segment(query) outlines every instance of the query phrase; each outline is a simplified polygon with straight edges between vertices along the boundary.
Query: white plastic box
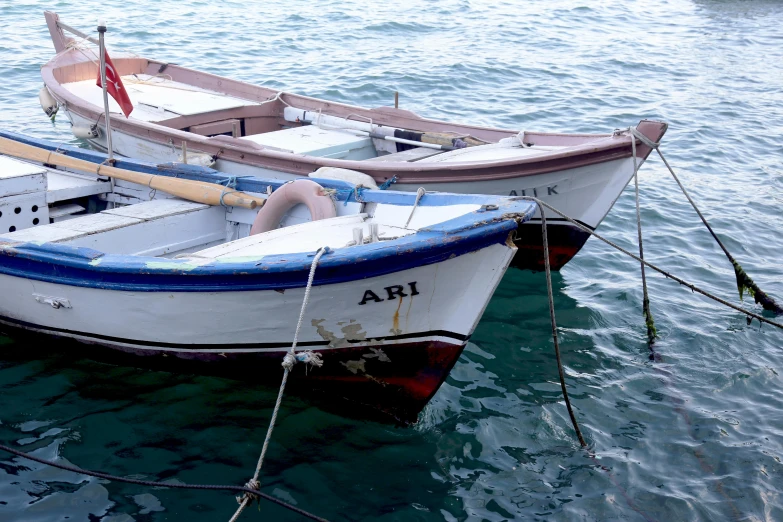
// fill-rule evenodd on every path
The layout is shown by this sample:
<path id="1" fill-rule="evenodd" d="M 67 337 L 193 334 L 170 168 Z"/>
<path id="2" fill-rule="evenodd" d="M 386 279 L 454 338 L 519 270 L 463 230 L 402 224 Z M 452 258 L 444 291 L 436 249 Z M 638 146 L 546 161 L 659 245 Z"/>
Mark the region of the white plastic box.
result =
<path id="1" fill-rule="evenodd" d="M 240 138 L 279 150 L 311 156 L 350 160 L 364 160 L 377 156 L 371 137 L 357 135 L 349 131 L 322 129 L 315 125 L 306 125 L 298 127 L 260 134 L 247 136 Z"/>
<path id="2" fill-rule="evenodd" d="M 49 223 L 48 206 L 46 199 L 47 179 L 47 170 L 43 167 L 21 162 L 5 156 L 0 156 L 0 233 L 11 232 Z"/>
<path id="3" fill-rule="evenodd" d="M 16 195 L 45 191 L 47 187 L 47 172 L 45 168 L 27 163 L 24 163 L 6 156 L 0 156 L 0 198 Z"/>

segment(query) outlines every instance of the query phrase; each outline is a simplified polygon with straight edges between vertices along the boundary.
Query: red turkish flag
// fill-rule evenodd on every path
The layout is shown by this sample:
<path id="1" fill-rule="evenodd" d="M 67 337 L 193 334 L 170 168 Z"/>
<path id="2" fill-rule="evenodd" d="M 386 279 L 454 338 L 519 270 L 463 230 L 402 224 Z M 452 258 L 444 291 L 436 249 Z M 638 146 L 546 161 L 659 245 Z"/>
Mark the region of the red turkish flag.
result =
<path id="1" fill-rule="evenodd" d="M 105 57 L 107 88 L 108 94 L 112 96 L 119 105 L 127 118 L 133 110 L 133 106 L 119 74 L 117 72 L 109 56 L 108 51 L 105 51 Z M 96 85 L 102 87 L 100 70 L 99 69 Z"/>

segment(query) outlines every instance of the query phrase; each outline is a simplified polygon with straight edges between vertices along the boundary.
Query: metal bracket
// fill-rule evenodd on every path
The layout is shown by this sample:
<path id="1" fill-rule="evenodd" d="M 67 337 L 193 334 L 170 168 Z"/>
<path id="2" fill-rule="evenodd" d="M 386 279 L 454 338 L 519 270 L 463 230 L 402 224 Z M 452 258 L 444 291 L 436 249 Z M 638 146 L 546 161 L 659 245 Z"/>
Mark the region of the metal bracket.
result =
<path id="1" fill-rule="evenodd" d="M 71 310 L 72 306 L 69 300 L 65 298 L 46 296 L 39 294 L 33 294 L 33 296 L 37 302 L 50 305 L 53 309 L 67 308 Z"/>

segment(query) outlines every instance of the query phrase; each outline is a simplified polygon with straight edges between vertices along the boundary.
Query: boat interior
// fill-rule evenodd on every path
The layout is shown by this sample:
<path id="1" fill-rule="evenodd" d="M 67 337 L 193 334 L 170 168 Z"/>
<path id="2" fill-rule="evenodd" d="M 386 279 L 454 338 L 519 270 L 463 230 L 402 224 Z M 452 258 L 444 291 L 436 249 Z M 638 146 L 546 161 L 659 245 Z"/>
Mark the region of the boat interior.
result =
<path id="1" fill-rule="evenodd" d="M 532 134 L 425 120 L 410 112 L 386 107 L 367 109 L 326 102 L 208 75 L 173 65 L 161 64 L 138 58 L 118 58 L 115 62 L 134 107 L 131 118 L 194 134 L 207 139 L 213 144 L 231 144 L 249 148 L 345 160 L 442 163 L 495 161 L 544 155 L 595 140 L 598 136 Z M 102 89 L 95 82 L 97 67 L 92 61 L 53 69 L 54 76 L 68 92 L 94 106 L 103 107 Z M 378 134 L 420 142 L 420 146 L 378 138 Z M 110 98 L 110 111 L 120 113 L 120 107 Z M 448 148 L 442 151 L 431 145 L 442 145 Z M 94 49 L 80 50 L 86 54 L 95 53 Z M 197 149 L 198 143 L 188 145 Z"/>
<path id="2" fill-rule="evenodd" d="M 424 201 L 414 209 L 411 204 L 335 202 L 336 217 L 311 222 L 307 207 L 297 204 L 285 214 L 278 229 L 251 235 L 251 226 L 259 210 L 209 205 L 183 200 L 133 183 L 118 181 L 113 184 L 94 175 L 67 171 L 0 155 L 0 242 L 53 243 L 93 249 L 104 253 L 169 258 L 190 258 L 195 262 L 257 259 L 274 254 L 311 252 L 323 246 L 338 249 L 379 241 L 388 241 L 414 233 L 418 230 L 477 210 L 481 205 L 472 203 L 428 207 Z M 253 196 L 268 198 L 269 194 L 247 192 Z"/>

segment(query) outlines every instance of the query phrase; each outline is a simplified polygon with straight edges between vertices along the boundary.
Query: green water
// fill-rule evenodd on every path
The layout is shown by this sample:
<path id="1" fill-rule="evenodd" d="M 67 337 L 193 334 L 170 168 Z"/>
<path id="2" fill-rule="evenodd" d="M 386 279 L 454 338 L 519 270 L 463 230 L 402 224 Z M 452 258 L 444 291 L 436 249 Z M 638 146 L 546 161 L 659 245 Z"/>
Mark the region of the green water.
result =
<path id="1" fill-rule="evenodd" d="M 264 491 L 331 520 L 501 521 L 506 520 L 783 520 L 783 450 L 782 333 L 711 302 L 658 275 L 649 275 L 650 297 L 658 331 L 657 360 L 651 362 L 645 342 L 638 264 L 594 240 L 554 280 L 559 333 L 573 405 L 595 457 L 578 448 L 557 383 L 543 274 L 508 272 L 460 361 L 413 428 L 395 428 L 295 396 L 286 396 L 261 478 Z M 671 123 L 662 149 L 731 251 L 762 289 L 783 300 L 781 272 L 783 160 L 783 7 L 776 1 L 672 0 L 654 3 L 553 1 L 513 2 L 468 1 L 368 3 L 353 0 L 276 3 L 193 0 L 178 2 L 8 2 L 0 3 L 0 115 L 4 128 L 75 144 L 64 117 L 51 126 L 38 106 L 39 68 L 53 53 L 42 15 L 43 8 L 56 9 L 67 23 L 89 30 L 100 16 L 108 20 L 110 46 L 277 88 L 367 106 L 389 105 L 398 90 L 402 107 L 428 117 L 551 132 L 603 132 L 651 117 Z M 44 347 L 0 337 L 0 442 L 37 455 L 119 475 L 185 482 L 243 484 L 252 475 L 277 390 L 223 379 L 161 373 L 82 360 L 75 345 L 52 343 Z M 101 521 L 228 520 L 237 505 L 230 494 L 145 488 L 92 479 L 0 454 L 0 521 Z M 644 165 L 640 179 L 646 252 L 651 261 L 738 304 L 732 269 L 676 188 L 659 159 Z M 620 199 L 599 231 L 633 251 L 635 243 L 635 211 L 630 188 Z M 301 520 L 266 502 L 247 511 L 240 520 Z"/>

